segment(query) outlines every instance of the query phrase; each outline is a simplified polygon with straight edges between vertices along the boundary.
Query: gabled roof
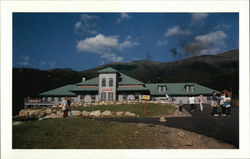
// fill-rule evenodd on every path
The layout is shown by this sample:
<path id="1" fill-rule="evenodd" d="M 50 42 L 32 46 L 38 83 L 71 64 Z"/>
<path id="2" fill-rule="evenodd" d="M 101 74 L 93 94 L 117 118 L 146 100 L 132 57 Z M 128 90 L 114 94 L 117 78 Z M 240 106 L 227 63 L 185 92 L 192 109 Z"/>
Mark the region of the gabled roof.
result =
<path id="1" fill-rule="evenodd" d="M 75 92 L 87 91 L 85 92 L 93 91 L 98 91 L 98 87 L 77 87 L 73 89 L 70 89 L 70 91 Z"/>
<path id="2" fill-rule="evenodd" d="M 99 77 L 96 77 L 91 79 L 75 84 L 78 86 L 83 85 L 81 86 L 88 85 L 98 85 L 99 81 Z"/>
<path id="3" fill-rule="evenodd" d="M 117 91 L 149 91 L 149 89 L 144 87 L 119 87 L 118 86 Z"/>
<path id="4" fill-rule="evenodd" d="M 150 94 L 153 95 L 187 95 L 193 95 L 208 94 L 212 94 L 214 90 L 217 93 L 221 93 L 217 91 L 216 90 L 205 87 L 195 83 L 152 83 L 150 84 L 146 84 L 146 89 L 147 87 L 150 91 Z M 185 88 L 186 85 L 193 85 L 194 87 L 194 91 L 190 92 L 187 92 Z M 167 88 L 166 92 L 159 92 L 158 87 L 158 86 L 162 86 L 163 85 L 167 86 Z"/>
<path id="5" fill-rule="evenodd" d="M 44 92 L 38 95 L 41 96 L 76 96 L 76 94 L 68 90 L 72 89 L 77 88 L 76 85 L 70 84 L 68 85 L 67 85 L 51 90 Z"/>
<path id="6" fill-rule="evenodd" d="M 144 83 L 131 77 L 126 75 L 122 73 L 119 74 L 121 75 L 118 82 L 118 85 L 130 85 L 128 84 L 134 85 L 132 84 L 137 85 L 144 85 Z"/>
<path id="7" fill-rule="evenodd" d="M 110 67 L 107 67 L 107 68 L 97 71 L 99 73 L 118 73 L 118 71 Z"/>

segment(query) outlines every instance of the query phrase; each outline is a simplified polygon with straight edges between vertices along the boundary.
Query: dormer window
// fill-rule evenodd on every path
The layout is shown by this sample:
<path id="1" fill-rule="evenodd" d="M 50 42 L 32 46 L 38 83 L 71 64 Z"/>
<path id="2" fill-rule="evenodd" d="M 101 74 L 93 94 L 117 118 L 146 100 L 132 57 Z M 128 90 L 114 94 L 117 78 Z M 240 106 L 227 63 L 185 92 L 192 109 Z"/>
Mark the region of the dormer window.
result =
<path id="1" fill-rule="evenodd" d="M 186 85 L 185 88 L 187 92 L 193 92 L 194 90 L 194 85 Z"/>
<path id="2" fill-rule="evenodd" d="M 166 85 L 159 85 L 158 87 L 158 91 L 161 92 L 166 92 L 167 88 Z"/>

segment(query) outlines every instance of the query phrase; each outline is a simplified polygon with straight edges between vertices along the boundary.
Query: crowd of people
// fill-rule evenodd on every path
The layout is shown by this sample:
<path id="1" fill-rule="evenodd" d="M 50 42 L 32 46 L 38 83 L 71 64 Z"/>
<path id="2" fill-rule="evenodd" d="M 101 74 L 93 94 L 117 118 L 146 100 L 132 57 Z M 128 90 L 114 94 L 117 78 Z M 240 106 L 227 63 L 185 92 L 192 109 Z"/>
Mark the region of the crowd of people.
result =
<path id="1" fill-rule="evenodd" d="M 223 91 L 220 95 L 216 94 L 216 92 L 213 92 L 213 94 L 211 98 L 211 102 L 212 112 L 211 114 L 215 116 L 219 116 L 219 113 L 218 108 L 222 109 L 220 115 L 223 116 L 231 116 L 231 93 L 227 91 Z M 188 98 L 188 102 L 190 107 L 190 111 L 192 112 L 196 110 L 196 105 L 199 105 L 200 112 L 204 110 L 204 106 L 202 106 L 206 103 L 206 99 L 202 94 L 197 98 L 196 98 L 193 96 Z M 179 111 L 183 112 L 182 111 L 183 105 L 184 105 L 182 101 L 180 99 L 179 104 Z"/>
<path id="2" fill-rule="evenodd" d="M 63 117 L 66 118 L 67 116 L 72 117 L 71 102 L 71 98 L 69 97 L 65 97 L 61 104 L 62 105 Z"/>

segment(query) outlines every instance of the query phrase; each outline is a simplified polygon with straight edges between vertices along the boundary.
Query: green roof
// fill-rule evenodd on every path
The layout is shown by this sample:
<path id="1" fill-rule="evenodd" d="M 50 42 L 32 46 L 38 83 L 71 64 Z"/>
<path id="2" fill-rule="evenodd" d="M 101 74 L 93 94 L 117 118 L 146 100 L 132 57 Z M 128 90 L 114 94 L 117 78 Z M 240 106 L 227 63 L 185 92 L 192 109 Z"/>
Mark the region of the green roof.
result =
<path id="1" fill-rule="evenodd" d="M 75 92 L 84 91 L 98 91 L 98 87 L 77 87 L 73 89 L 71 89 L 69 90 Z"/>
<path id="2" fill-rule="evenodd" d="M 76 85 L 69 84 L 71 85 L 66 85 L 55 89 L 44 92 L 38 95 L 43 96 L 76 96 L 76 94 L 68 90 L 76 88 Z"/>
<path id="3" fill-rule="evenodd" d="M 118 73 L 118 71 L 110 67 L 108 67 L 104 69 L 98 71 L 98 73 Z"/>
<path id="4" fill-rule="evenodd" d="M 193 95 L 208 94 L 212 94 L 214 90 L 217 93 L 221 93 L 217 91 L 216 90 L 205 87 L 195 83 L 152 83 L 150 84 L 146 84 L 146 87 L 150 90 L 150 94 L 153 95 L 166 95 L 164 94 L 171 95 L 187 95 L 185 96 Z M 185 86 L 187 85 L 193 85 L 194 87 L 194 91 L 190 92 L 188 92 L 185 90 Z M 158 87 L 158 86 L 162 86 L 163 85 L 167 86 L 167 88 L 166 92 L 159 92 Z"/>
<path id="5" fill-rule="evenodd" d="M 96 85 L 97 86 L 99 82 L 99 77 L 95 77 L 95 78 L 90 79 L 76 84 L 77 86 L 82 85 Z"/>
<path id="6" fill-rule="evenodd" d="M 117 91 L 149 91 L 149 89 L 144 87 L 119 87 L 118 86 Z"/>
<path id="7" fill-rule="evenodd" d="M 121 75 L 119 79 L 118 85 L 129 85 L 131 84 L 134 85 L 132 84 L 137 85 L 144 85 L 144 83 L 131 77 L 126 75 L 122 73 L 119 74 Z"/>

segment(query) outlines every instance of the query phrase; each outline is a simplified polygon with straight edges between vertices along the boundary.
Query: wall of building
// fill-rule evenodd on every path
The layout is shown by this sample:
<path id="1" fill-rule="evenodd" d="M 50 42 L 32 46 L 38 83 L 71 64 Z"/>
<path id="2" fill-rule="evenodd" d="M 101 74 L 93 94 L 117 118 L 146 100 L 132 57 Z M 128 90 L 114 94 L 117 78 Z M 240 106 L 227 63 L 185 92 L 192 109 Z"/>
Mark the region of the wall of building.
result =
<path id="1" fill-rule="evenodd" d="M 113 101 L 116 101 L 116 96 L 117 80 L 117 75 L 114 73 L 101 73 L 103 74 L 99 74 L 99 90 L 98 92 L 99 96 L 98 98 L 101 102 L 101 93 L 106 93 L 106 101 L 108 101 L 108 93 L 111 92 L 113 93 Z M 106 86 L 102 86 L 102 79 L 105 78 L 106 80 Z M 112 78 L 113 80 L 113 86 L 110 86 L 109 83 L 109 79 Z"/>

